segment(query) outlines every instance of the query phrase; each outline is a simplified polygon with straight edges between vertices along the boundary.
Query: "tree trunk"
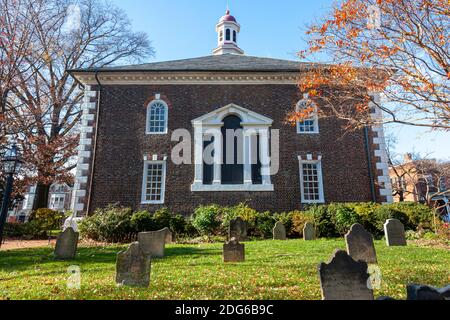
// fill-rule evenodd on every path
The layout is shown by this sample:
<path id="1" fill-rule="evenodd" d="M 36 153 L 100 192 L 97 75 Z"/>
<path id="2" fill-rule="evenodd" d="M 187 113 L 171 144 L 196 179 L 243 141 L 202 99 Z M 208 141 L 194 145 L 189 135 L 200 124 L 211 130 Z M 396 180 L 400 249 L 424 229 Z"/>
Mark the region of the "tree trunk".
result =
<path id="1" fill-rule="evenodd" d="M 47 208 L 48 206 L 48 200 L 49 194 L 50 184 L 46 184 L 38 183 L 36 187 L 36 189 L 33 206 L 33 210 L 36 210 L 42 208 Z"/>

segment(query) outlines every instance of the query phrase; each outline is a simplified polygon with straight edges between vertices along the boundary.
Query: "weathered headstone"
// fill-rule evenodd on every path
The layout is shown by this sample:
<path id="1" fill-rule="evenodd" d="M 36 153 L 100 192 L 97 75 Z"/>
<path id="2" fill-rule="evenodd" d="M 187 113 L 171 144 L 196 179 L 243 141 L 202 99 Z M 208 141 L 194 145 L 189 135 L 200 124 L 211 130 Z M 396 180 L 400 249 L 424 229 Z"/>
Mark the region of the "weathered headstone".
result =
<path id="1" fill-rule="evenodd" d="M 314 240 L 315 240 L 315 229 L 313 224 L 309 222 L 306 222 L 303 229 L 303 238 L 305 241 Z"/>
<path id="2" fill-rule="evenodd" d="M 229 239 L 236 238 L 237 241 L 247 241 L 247 222 L 243 221 L 242 218 L 238 217 L 235 219 L 230 221 L 229 232 Z"/>
<path id="3" fill-rule="evenodd" d="M 245 260 L 245 246 L 244 244 L 240 244 L 238 240 L 236 238 L 232 238 L 229 242 L 224 244 L 223 247 L 223 258 L 224 262 L 244 262 Z"/>
<path id="4" fill-rule="evenodd" d="M 170 229 L 167 229 L 166 232 L 166 236 L 165 240 L 166 244 L 174 243 L 173 242 L 173 234 Z"/>
<path id="5" fill-rule="evenodd" d="M 139 243 L 137 242 L 131 244 L 127 251 L 118 252 L 116 266 L 116 283 L 120 285 L 133 286 L 148 287 L 150 283 L 151 259 L 150 255 L 147 255 L 141 248 Z"/>
<path id="6" fill-rule="evenodd" d="M 165 252 L 165 248 L 166 238 L 168 228 L 157 231 L 147 232 L 142 232 L 138 234 L 138 241 L 143 252 L 147 255 L 149 255 L 153 258 L 160 258 L 164 257 Z"/>
<path id="7" fill-rule="evenodd" d="M 336 250 L 330 262 L 328 263 L 321 263 L 319 266 L 319 272 L 322 296 L 324 300 L 374 300 L 373 291 L 369 287 L 369 275 L 367 271 L 368 266 L 366 262 L 353 260 L 344 250 Z"/>
<path id="8" fill-rule="evenodd" d="M 70 227 L 65 229 L 57 238 L 54 254 L 56 259 L 63 260 L 69 260 L 74 259 L 76 255 L 79 235 L 79 233 L 74 231 L 73 228 Z"/>
<path id="9" fill-rule="evenodd" d="M 384 230 L 387 246 L 405 246 L 407 245 L 406 241 L 404 225 L 398 220 L 396 219 L 389 219 L 385 222 L 384 226 Z"/>
<path id="10" fill-rule="evenodd" d="M 444 291 L 441 290 L 443 289 L 436 289 L 436 288 L 424 285 L 411 284 L 407 286 L 407 300 L 445 300 Z"/>
<path id="11" fill-rule="evenodd" d="M 362 225 L 357 223 L 357 224 L 352 225 L 349 231 L 345 236 L 346 245 L 348 254 L 356 261 L 361 260 L 366 262 L 369 264 L 373 263 L 377 263 L 376 253 L 372 234 L 366 231 Z"/>
<path id="12" fill-rule="evenodd" d="M 286 229 L 284 225 L 281 221 L 278 221 L 275 225 L 273 229 L 273 239 L 276 240 L 286 240 Z"/>

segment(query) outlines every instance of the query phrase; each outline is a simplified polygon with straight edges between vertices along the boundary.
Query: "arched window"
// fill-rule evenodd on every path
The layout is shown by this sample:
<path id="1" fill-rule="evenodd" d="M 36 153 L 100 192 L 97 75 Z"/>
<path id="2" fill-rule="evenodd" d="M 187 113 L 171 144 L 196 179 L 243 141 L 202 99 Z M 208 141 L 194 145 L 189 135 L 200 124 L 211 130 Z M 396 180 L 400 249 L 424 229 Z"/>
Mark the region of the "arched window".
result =
<path id="1" fill-rule="evenodd" d="M 231 30 L 230 29 L 226 29 L 226 41 L 230 41 L 231 39 Z"/>
<path id="2" fill-rule="evenodd" d="M 237 34 L 235 30 L 233 32 L 233 40 L 236 44 L 237 40 Z"/>
<path id="3" fill-rule="evenodd" d="M 319 133 L 318 119 L 317 112 L 317 108 L 311 101 L 307 99 L 303 99 L 297 103 L 296 110 L 298 112 L 304 110 L 309 112 L 309 117 L 300 121 L 297 121 L 297 133 L 302 134 Z"/>
<path id="4" fill-rule="evenodd" d="M 160 100 L 153 100 L 149 105 L 147 111 L 147 134 L 166 134 L 168 130 L 167 126 L 168 116 L 168 107 L 166 103 Z"/>
<path id="5" fill-rule="evenodd" d="M 243 142 L 241 120 L 238 116 L 230 115 L 223 119 L 224 126 L 222 127 L 223 147 L 223 160 L 221 178 L 222 176 L 222 184 L 226 184 L 230 185 L 235 184 L 244 184 L 244 174 L 243 172 L 244 168 L 243 164 L 242 143 Z M 232 137 L 234 141 L 227 141 Z M 230 130 L 234 134 L 230 135 Z M 231 150 L 227 149 L 234 148 Z"/>
<path id="6" fill-rule="evenodd" d="M 219 34 L 219 41 L 222 42 L 223 40 L 223 31 L 221 30 Z"/>

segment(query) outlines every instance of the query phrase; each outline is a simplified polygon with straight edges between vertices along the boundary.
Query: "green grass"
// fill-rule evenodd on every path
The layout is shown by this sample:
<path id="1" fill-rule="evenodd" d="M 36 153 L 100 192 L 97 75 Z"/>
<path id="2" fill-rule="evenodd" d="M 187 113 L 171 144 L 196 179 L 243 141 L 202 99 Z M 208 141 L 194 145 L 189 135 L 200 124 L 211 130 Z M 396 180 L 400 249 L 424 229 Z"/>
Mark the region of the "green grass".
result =
<path id="1" fill-rule="evenodd" d="M 328 260 L 336 248 L 345 249 L 344 240 L 321 240 L 306 242 L 299 240 L 287 241 L 262 241 L 246 243 L 246 262 L 239 264 L 223 264 L 222 259 L 222 244 L 186 245 L 170 245 L 166 247 L 167 258 L 152 260 L 151 283 L 149 288 L 116 287 L 114 280 L 116 253 L 126 247 L 115 246 L 88 248 L 79 248 L 76 261 L 66 262 L 54 261 L 51 248 L 26 249 L 0 252 L 0 299 L 208 299 L 321 299 L 317 267 L 320 262 Z M 376 241 L 377 256 L 382 273 L 382 284 L 380 289 L 375 291 L 375 296 L 387 295 L 404 300 L 406 293 L 406 283 L 420 283 L 439 287 L 450 283 L 449 267 L 450 263 L 450 252 L 444 249 L 426 248 L 411 245 L 407 247 L 386 247 L 384 242 Z M 80 266 L 82 283 L 80 291 L 66 288 L 67 269 L 71 264 Z"/>

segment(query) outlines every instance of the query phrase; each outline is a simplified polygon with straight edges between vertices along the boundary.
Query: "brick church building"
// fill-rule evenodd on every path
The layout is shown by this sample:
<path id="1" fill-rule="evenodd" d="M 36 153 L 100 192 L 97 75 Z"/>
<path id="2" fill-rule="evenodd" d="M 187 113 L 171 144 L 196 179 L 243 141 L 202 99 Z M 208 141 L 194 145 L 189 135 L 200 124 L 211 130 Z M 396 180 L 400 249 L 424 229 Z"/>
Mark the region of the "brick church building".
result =
<path id="1" fill-rule="evenodd" d="M 382 126 L 345 134 L 341 120 L 314 116 L 293 126 L 285 121 L 289 111 L 306 106 L 308 97 L 299 92 L 297 81 L 303 72 L 320 65 L 309 63 L 247 56 L 238 45 L 240 26 L 228 10 L 217 25 L 218 45 L 211 55 L 199 58 L 97 69 L 70 70 L 71 75 L 85 87 L 79 155 L 72 207 L 79 215 L 92 212 L 97 208 L 116 203 L 136 209 L 154 210 L 163 207 L 168 207 L 177 213 L 190 214 L 198 205 L 207 204 L 234 205 L 244 201 L 257 210 L 278 212 L 299 209 L 308 204 L 319 203 L 364 201 L 391 202 L 392 196 Z M 181 153 L 187 161 L 181 162 L 174 158 L 174 149 L 180 142 L 177 131 L 189 134 L 189 146 Z M 230 138 L 225 132 L 229 131 L 241 133 L 241 143 L 233 148 L 229 147 Z M 212 163 L 203 159 L 206 148 L 211 148 Z M 229 154 L 243 161 L 227 162 Z"/>

